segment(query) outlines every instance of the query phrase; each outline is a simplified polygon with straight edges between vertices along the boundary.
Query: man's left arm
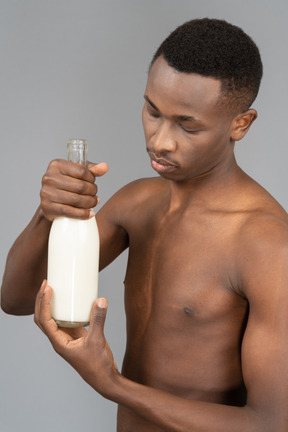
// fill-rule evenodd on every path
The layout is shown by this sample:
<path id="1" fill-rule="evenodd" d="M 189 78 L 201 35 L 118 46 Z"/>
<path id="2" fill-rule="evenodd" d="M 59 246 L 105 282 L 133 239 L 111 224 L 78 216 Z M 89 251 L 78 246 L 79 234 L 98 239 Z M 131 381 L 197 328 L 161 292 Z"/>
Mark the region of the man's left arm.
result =
<path id="1" fill-rule="evenodd" d="M 93 308 L 91 315 L 91 323 L 89 331 L 80 328 L 76 333 L 61 330 L 51 318 L 49 305 L 51 289 L 44 284 L 38 294 L 35 312 L 35 321 L 46 334 L 57 352 L 76 369 L 85 381 L 106 398 L 127 407 L 148 421 L 166 431 L 213 432 L 261 432 L 288 432 L 288 412 L 287 407 L 288 391 L 288 242 L 280 244 L 268 248 L 261 242 L 251 251 L 246 250 L 248 259 L 243 259 L 243 286 L 250 305 L 249 317 L 242 345 L 242 372 L 248 395 L 247 404 L 243 407 L 237 407 L 185 399 L 159 390 L 136 383 L 126 378 L 118 372 L 110 349 L 104 336 L 104 326 L 107 304 L 105 299 L 98 299 Z"/>

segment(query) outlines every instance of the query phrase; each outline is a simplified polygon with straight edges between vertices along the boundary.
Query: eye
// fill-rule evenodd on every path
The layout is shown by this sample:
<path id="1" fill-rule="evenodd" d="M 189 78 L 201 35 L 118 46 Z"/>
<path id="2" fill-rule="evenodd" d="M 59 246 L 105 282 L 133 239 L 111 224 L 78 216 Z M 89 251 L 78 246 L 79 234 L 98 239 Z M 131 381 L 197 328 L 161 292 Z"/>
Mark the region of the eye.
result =
<path id="1" fill-rule="evenodd" d="M 149 115 L 150 116 L 154 118 L 159 118 L 160 116 L 158 112 L 159 111 L 157 111 L 150 106 L 148 105 L 146 105 L 146 108 L 147 112 Z"/>
<path id="2" fill-rule="evenodd" d="M 182 125 L 181 124 L 179 125 L 182 130 L 188 134 L 195 134 L 199 132 L 199 130 L 193 130 L 187 129 Z"/>

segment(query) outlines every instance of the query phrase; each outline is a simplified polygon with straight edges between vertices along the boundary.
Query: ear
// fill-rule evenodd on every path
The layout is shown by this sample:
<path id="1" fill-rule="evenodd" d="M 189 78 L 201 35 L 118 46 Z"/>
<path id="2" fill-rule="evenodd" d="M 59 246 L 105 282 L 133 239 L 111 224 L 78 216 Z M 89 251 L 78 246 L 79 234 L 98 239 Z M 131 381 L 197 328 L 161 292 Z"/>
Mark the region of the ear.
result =
<path id="1" fill-rule="evenodd" d="M 233 141 L 239 141 L 245 136 L 253 122 L 256 120 L 257 116 L 257 111 L 254 109 L 250 109 L 240 114 L 235 117 L 232 122 L 231 134 L 230 139 Z"/>

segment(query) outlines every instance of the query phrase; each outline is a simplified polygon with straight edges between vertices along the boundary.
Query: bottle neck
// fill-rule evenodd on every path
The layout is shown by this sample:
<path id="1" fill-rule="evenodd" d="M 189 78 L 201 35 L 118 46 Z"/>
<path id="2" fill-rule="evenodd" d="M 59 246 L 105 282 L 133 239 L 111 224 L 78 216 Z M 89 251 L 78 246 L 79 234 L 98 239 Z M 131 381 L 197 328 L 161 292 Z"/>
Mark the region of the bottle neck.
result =
<path id="1" fill-rule="evenodd" d="M 87 163 L 87 155 L 88 145 L 85 139 L 70 139 L 67 145 L 68 151 L 68 161 L 81 164 L 82 165 L 86 165 Z"/>

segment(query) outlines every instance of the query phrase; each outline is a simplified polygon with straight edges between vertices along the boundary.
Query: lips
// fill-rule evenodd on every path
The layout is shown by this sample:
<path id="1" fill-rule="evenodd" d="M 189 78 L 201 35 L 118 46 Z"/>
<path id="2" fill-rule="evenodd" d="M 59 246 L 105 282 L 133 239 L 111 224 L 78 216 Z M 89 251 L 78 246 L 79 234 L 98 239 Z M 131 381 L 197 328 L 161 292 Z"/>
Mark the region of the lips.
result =
<path id="1" fill-rule="evenodd" d="M 159 158 L 155 156 L 155 154 L 148 152 L 151 159 L 151 160 L 160 165 L 168 167 L 176 167 L 176 165 L 170 161 L 167 160 L 163 158 Z"/>
<path id="2" fill-rule="evenodd" d="M 176 165 L 170 161 L 165 160 L 167 159 L 161 158 L 157 158 L 154 153 L 148 152 L 151 160 L 151 164 L 152 168 L 160 174 L 161 173 L 169 172 L 174 170 L 176 167 Z"/>

